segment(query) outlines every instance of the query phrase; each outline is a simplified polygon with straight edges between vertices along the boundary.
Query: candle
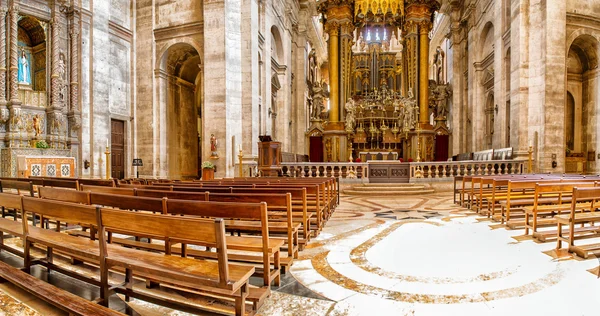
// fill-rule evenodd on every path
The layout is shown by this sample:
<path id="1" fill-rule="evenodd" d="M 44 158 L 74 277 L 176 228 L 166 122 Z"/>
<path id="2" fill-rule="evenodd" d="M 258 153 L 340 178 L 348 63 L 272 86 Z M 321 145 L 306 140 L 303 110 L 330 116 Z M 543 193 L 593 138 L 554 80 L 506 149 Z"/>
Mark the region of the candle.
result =
<path id="1" fill-rule="evenodd" d="M 108 149 L 109 145 L 109 142 L 107 137 L 106 142 L 106 146 Z"/>

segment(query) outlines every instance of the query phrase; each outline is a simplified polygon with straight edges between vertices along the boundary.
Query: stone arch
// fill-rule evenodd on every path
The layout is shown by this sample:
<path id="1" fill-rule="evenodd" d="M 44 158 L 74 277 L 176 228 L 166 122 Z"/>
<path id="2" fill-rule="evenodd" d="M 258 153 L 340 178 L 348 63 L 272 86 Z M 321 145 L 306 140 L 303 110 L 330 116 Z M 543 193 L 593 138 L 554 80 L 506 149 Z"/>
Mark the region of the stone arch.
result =
<path id="1" fill-rule="evenodd" d="M 47 36 L 44 28 L 39 20 L 30 16 L 21 16 L 18 22 L 18 57 L 21 58 L 23 53 L 28 62 L 29 78 L 29 85 L 28 89 L 36 91 L 47 91 L 47 82 L 46 78 L 47 69 L 46 60 Z M 30 106 L 35 104 L 26 104 Z"/>
<path id="2" fill-rule="evenodd" d="M 479 44 L 480 42 L 479 52 L 481 52 L 480 59 L 481 60 L 485 58 L 494 51 L 494 24 L 489 20 L 484 26 L 481 33 Z"/>
<path id="3" fill-rule="evenodd" d="M 282 37 L 281 33 L 276 25 L 271 26 L 271 39 L 272 55 L 273 59 L 277 61 L 278 63 L 283 64 L 284 58 L 284 53 L 283 46 Z"/>
<path id="4" fill-rule="evenodd" d="M 170 178 L 197 178 L 201 172 L 199 167 L 201 163 L 201 148 L 200 140 L 204 134 L 202 120 L 203 104 L 203 83 L 202 60 L 199 52 L 192 44 L 184 42 L 177 42 L 165 47 L 159 61 L 159 73 L 158 78 L 159 96 L 158 100 L 161 111 L 159 121 L 164 122 L 161 134 L 161 150 L 165 151 L 167 156 L 167 173 Z"/>
<path id="5" fill-rule="evenodd" d="M 564 141 L 565 151 L 568 159 L 566 172 L 580 171 L 578 165 L 569 160 L 577 159 L 586 160 L 586 152 L 596 151 L 598 147 L 597 129 L 598 125 L 597 120 L 600 103 L 598 89 L 598 69 L 599 58 L 598 54 L 599 42 L 597 38 L 591 34 L 581 33 L 576 37 L 569 40 L 570 44 L 568 48 L 566 62 L 566 92 L 564 114 L 565 112 L 564 131 L 565 137 Z M 591 165 L 593 169 L 595 160 L 593 160 Z"/>

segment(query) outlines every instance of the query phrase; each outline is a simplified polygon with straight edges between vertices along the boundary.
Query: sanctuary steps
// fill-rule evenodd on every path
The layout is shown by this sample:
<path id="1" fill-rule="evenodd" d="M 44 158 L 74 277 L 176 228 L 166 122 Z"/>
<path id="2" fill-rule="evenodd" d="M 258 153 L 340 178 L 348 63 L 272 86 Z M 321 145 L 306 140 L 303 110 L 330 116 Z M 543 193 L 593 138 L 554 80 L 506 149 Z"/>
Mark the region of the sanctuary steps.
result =
<path id="1" fill-rule="evenodd" d="M 428 184 L 419 184 L 407 183 L 403 184 L 393 183 L 388 184 L 382 183 L 367 183 L 365 184 L 355 185 L 347 189 L 343 190 L 343 193 L 349 195 L 376 195 L 380 196 L 397 195 L 417 195 L 434 193 L 436 191 Z"/>

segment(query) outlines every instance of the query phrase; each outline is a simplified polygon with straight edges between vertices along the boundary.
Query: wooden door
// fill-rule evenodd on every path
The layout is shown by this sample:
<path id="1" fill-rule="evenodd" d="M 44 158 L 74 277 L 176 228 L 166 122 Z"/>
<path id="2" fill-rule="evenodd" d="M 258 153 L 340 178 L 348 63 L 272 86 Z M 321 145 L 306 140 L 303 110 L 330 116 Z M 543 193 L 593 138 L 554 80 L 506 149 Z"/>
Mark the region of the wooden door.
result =
<path id="1" fill-rule="evenodd" d="M 310 162 L 323 162 L 323 140 L 322 136 L 311 136 L 309 146 L 310 154 L 309 159 L 310 157 Z"/>
<path id="2" fill-rule="evenodd" d="M 111 119 L 111 177 L 119 179 L 123 179 L 125 175 L 125 164 L 124 149 L 125 144 L 124 142 L 125 130 L 124 121 L 117 120 Z"/>

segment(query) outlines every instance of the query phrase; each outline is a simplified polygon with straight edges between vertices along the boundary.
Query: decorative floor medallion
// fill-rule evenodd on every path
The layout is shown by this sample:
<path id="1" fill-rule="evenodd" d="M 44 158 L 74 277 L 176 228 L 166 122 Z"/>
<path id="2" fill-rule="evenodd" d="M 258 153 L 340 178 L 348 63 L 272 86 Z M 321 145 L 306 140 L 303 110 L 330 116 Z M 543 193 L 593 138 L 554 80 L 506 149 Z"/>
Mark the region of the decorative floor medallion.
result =
<path id="1" fill-rule="evenodd" d="M 398 220 L 424 220 L 437 217 L 442 217 L 443 215 L 437 212 L 432 211 L 418 210 L 389 210 L 385 211 L 375 212 L 375 217 L 377 217 Z"/>

